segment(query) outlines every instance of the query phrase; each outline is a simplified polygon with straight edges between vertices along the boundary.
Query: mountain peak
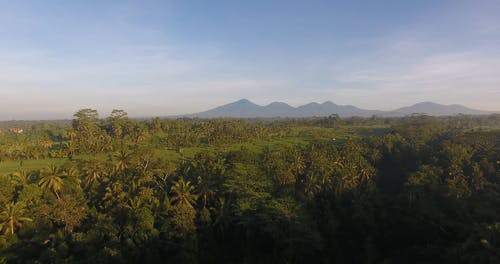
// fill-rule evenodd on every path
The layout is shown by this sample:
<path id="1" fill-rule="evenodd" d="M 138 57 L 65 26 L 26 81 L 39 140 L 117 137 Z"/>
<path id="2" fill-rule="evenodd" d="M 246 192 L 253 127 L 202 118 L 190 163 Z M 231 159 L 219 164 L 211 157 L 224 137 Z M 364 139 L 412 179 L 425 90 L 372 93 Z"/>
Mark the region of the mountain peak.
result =
<path id="1" fill-rule="evenodd" d="M 311 107 L 311 106 L 313 107 L 320 106 L 320 104 L 316 102 L 312 102 L 301 106 L 298 107 Z"/>
<path id="2" fill-rule="evenodd" d="M 242 99 L 241 99 L 232 103 L 236 104 L 255 104 L 249 100 L 245 98 L 244 98 Z"/>
<path id="3" fill-rule="evenodd" d="M 465 107 L 465 106 L 457 104 L 449 105 L 445 105 L 433 102 L 428 101 L 422 102 L 407 107 L 403 107 L 394 111 L 407 115 L 416 113 L 432 115 L 437 116 L 449 115 L 464 114 L 475 115 L 488 114 L 489 112 L 477 110 Z"/>
<path id="4" fill-rule="evenodd" d="M 273 102 L 271 103 L 267 106 L 272 106 L 285 105 L 289 105 L 283 102 Z"/>
<path id="5" fill-rule="evenodd" d="M 434 102 L 428 101 L 423 101 L 425 102 L 420 102 L 413 105 L 411 106 L 431 106 L 442 105 Z"/>
<path id="6" fill-rule="evenodd" d="M 327 106 L 337 105 L 331 101 L 324 101 L 326 102 L 322 103 L 322 105 Z"/>

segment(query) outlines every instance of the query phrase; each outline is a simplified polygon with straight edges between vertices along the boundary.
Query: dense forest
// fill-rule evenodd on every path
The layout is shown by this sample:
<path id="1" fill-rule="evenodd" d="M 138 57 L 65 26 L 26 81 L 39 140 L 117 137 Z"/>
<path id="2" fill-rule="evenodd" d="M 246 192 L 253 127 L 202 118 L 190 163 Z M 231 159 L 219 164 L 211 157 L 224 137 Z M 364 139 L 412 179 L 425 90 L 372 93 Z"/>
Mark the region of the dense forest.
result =
<path id="1" fill-rule="evenodd" d="M 2 123 L 0 130 L 0 263 L 363 263 L 500 263 L 500 115 L 436 117 L 422 115 L 394 118 L 357 118 L 341 119 L 337 116 L 297 119 L 130 119 L 124 110 L 114 110 L 109 117 L 100 118 L 96 110 L 82 109 L 75 114 L 73 121 L 19 122 Z"/>

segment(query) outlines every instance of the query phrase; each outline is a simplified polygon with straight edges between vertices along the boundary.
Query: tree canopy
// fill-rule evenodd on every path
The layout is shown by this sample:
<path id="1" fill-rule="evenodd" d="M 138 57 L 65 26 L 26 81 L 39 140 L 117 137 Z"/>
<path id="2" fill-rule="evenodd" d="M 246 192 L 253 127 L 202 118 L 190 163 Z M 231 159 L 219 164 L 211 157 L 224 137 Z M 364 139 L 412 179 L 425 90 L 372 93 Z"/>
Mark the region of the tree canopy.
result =
<path id="1" fill-rule="evenodd" d="M 76 113 L 72 122 L 51 122 L 26 124 L 23 134 L 0 133 L 0 263 L 166 263 L 500 263 L 500 115 L 473 117 L 466 116 L 444 117 L 414 116 L 402 118 L 359 118 L 341 119 L 335 115 L 323 118 L 260 120 L 218 119 L 160 119 L 138 120 L 129 118 L 124 110 L 114 110 L 108 118 L 100 119 L 96 110 L 84 109 Z"/>

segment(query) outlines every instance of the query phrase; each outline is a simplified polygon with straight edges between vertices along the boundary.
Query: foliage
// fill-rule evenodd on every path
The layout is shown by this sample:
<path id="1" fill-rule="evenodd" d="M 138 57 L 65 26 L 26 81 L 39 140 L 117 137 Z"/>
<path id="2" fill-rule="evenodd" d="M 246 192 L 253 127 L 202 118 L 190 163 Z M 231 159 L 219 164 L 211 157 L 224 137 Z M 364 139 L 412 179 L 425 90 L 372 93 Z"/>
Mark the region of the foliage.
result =
<path id="1" fill-rule="evenodd" d="M 129 118 L 124 110 L 113 110 L 108 118 L 100 119 L 96 110 L 84 109 L 77 112 L 72 122 L 48 122 L 22 123 L 25 134 L 0 134 L 0 263 L 166 263 L 500 263 L 500 116 L 472 117 L 466 116 L 442 117 L 414 116 L 402 118 L 352 118 L 343 120 L 334 115 L 324 118 L 261 120 L 188 119 L 166 120 L 161 119 L 137 120 Z"/>

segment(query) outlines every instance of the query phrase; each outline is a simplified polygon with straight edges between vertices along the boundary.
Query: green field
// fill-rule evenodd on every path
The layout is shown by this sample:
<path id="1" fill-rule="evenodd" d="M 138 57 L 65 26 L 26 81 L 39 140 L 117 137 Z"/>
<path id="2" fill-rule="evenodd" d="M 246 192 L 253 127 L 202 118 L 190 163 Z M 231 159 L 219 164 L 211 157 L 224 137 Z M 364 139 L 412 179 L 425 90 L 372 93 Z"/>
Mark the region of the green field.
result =
<path id="1" fill-rule="evenodd" d="M 296 127 L 291 129 L 288 136 L 284 137 L 275 136 L 271 139 L 259 140 L 251 140 L 247 142 L 217 145 L 218 146 L 207 145 L 196 147 L 185 147 L 180 150 L 166 149 L 157 149 L 165 159 L 175 162 L 178 162 L 183 159 L 188 159 L 194 157 L 196 153 L 215 150 L 230 151 L 245 148 L 253 152 L 259 152 L 266 147 L 289 145 L 304 145 L 309 142 L 318 141 L 344 142 L 345 140 L 357 138 L 364 136 L 379 135 L 386 133 L 389 129 L 385 126 L 344 126 L 337 128 L 303 127 Z M 17 161 L 4 161 L 0 162 L 0 175 L 7 175 L 21 170 L 28 171 L 33 171 L 42 169 L 46 167 L 50 164 L 61 165 L 69 161 L 69 159 L 62 158 L 58 159 L 45 159 Z M 105 160 L 111 158 L 114 153 L 100 153 L 96 155 L 74 155 L 73 161 L 82 160 L 87 160 L 95 158 L 99 160 Z"/>

